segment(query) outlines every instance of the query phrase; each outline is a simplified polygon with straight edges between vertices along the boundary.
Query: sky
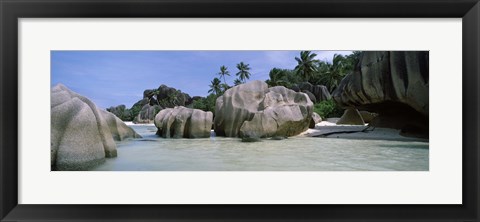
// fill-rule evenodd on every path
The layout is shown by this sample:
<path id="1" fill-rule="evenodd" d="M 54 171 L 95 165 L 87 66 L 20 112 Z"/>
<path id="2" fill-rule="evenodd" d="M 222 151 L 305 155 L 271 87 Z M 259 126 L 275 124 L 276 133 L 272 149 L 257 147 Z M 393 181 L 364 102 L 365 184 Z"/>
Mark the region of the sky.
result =
<path id="1" fill-rule="evenodd" d="M 236 66 L 240 61 L 250 65 L 251 80 L 267 80 L 269 71 L 273 68 L 293 69 L 297 63 L 294 58 L 299 57 L 300 51 L 51 51 L 51 86 L 61 83 L 72 90 L 90 99 L 99 107 L 103 109 L 123 104 L 129 108 L 136 102 L 143 98 L 143 90 L 148 89 L 156 89 L 162 84 L 178 89 L 192 96 L 207 96 L 211 81 L 216 77 L 222 80 L 218 74 L 222 65 L 227 66 L 231 76 L 226 76 L 226 83 L 232 85 L 238 71 Z M 349 55 L 352 51 L 314 51 L 317 55 L 316 59 L 331 62 L 334 54 Z"/>

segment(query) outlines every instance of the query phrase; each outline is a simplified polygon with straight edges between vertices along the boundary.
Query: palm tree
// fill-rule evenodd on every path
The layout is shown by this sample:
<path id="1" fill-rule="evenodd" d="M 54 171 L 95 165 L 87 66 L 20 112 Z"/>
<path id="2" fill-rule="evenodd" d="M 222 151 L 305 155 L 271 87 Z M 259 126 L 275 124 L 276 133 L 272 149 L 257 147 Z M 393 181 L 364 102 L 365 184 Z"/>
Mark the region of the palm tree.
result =
<path id="1" fill-rule="evenodd" d="M 320 64 L 319 68 L 321 77 L 320 78 L 321 83 L 325 85 L 329 88 L 331 93 L 338 86 L 340 82 L 348 73 L 352 71 L 353 67 L 347 58 L 339 54 L 335 54 L 333 58 L 332 63 L 325 62 Z"/>
<path id="2" fill-rule="evenodd" d="M 221 82 L 220 80 L 221 79 L 215 78 L 211 81 L 211 85 L 208 86 L 211 88 L 208 92 L 208 93 L 212 93 L 212 92 L 217 95 L 219 95 L 221 92 L 221 84 L 220 86 Z"/>
<path id="3" fill-rule="evenodd" d="M 229 68 L 223 65 L 220 68 L 220 72 L 217 74 L 220 75 L 221 79 L 223 76 L 225 86 L 227 84 L 225 79 L 225 75 L 230 76 L 230 74 L 228 70 L 227 69 Z"/>
<path id="4" fill-rule="evenodd" d="M 312 76 L 317 70 L 316 69 L 316 64 L 320 61 L 314 59 L 317 54 L 313 53 L 310 52 L 312 51 L 301 51 L 300 54 L 300 58 L 296 57 L 295 58 L 298 64 L 295 68 L 295 69 L 300 76 L 301 76 L 308 82 Z"/>
<path id="5" fill-rule="evenodd" d="M 231 88 L 228 84 L 224 83 L 220 84 L 220 85 L 223 90 L 223 92 L 224 92 L 230 88 Z"/>
<path id="6" fill-rule="evenodd" d="M 357 65 L 359 63 L 360 57 L 362 53 L 361 51 L 353 51 L 352 54 L 348 55 L 345 56 L 345 63 L 346 61 L 345 69 L 347 69 L 347 73 L 349 70 L 350 72 L 354 70 L 354 69 Z"/>
<path id="7" fill-rule="evenodd" d="M 237 79 L 234 80 L 234 85 L 236 86 L 242 84 L 242 81 L 241 80 L 237 78 Z"/>
<path id="8" fill-rule="evenodd" d="M 251 74 L 247 71 L 250 70 L 249 64 L 246 64 L 242 62 L 241 62 L 236 66 L 239 71 L 239 72 L 236 73 L 236 76 L 238 76 L 240 80 L 244 82 L 245 84 L 247 78 L 248 80 Z"/>
<path id="9" fill-rule="evenodd" d="M 285 82 L 286 75 L 285 70 L 284 70 L 277 68 L 272 68 L 274 69 L 270 70 L 269 75 L 270 79 L 265 82 L 270 86 L 280 86 L 278 85 L 286 86 L 284 85 L 288 82 L 286 80 Z"/>

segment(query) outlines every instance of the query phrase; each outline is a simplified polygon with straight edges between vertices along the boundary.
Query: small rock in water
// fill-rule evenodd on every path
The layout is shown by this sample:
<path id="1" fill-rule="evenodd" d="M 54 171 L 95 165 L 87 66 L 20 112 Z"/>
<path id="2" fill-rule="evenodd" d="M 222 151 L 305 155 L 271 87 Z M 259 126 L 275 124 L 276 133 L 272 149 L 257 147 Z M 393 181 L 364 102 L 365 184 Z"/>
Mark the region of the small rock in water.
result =
<path id="1" fill-rule="evenodd" d="M 283 140 L 288 138 L 289 137 L 281 136 L 275 136 L 270 139 L 272 140 Z"/>
<path id="2" fill-rule="evenodd" d="M 241 141 L 242 142 L 261 142 L 261 139 L 258 137 L 243 137 Z"/>

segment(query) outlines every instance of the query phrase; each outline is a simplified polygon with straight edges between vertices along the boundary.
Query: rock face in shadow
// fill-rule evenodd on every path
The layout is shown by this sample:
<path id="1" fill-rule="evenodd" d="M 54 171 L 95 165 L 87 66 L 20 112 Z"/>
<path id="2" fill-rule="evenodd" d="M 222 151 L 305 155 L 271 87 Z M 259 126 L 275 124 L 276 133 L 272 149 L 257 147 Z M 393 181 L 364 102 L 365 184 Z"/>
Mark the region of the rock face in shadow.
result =
<path id="1" fill-rule="evenodd" d="M 156 134 L 165 138 L 203 138 L 210 137 L 211 127 L 212 129 L 213 116 L 213 112 L 205 112 L 201 110 L 195 109 L 186 108 L 182 106 L 172 108 L 167 108 L 162 110 L 156 115 L 155 120 L 155 124 L 158 130 Z"/>
<path id="2" fill-rule="evenodd" d="M 239 85 L 227 90 L 223 95 L 217 98 L 216 104 L 214 128 L 217 136 L 257 138 L 255 137 L 292 136 L 296 135 L 308 129 L 309 124 L 312 117 L 313 109 L 313 104 L 305 93 L 299 93 L 281 86 L 268 88 L 267 84 L 261 81 L 252 81 L 248 83 Z"/>
<path id="3" fill-rule="evenodd" d="M 362 118 L 365 123 L 370 123 L 374 118 L 378 116 L 378 114 L 366 111 L 359 111 L 360 114 Z"/>
<path id="4" fill-rule="evenodd" d="M 164 107 L 171 108 L 172 108 L 176 106 L 185 106 L 190 104 L 193 102 L 192 99 L 189 94 L 184 93 L 172 87 L 168 87 L 168 86 L 161 84 L 157 90 L 155 90 L 153 94 L 151 93 L 149 94 L 145 92 L 144 93 L 144 97 L 146 94 L 146 98 L 152 98 L 152 97 L 156 98 L 158 104 Z"/>
<path id="5" fill-rule="evenodd" d="M 143 94 L 143 98 L 135 103 L 130 109 L 126 109 L 124 105 L 109 108 L 106 110 L 113 113 L 123 121 L 132 121 L 135 123 L 153 123 L 157 113 L 164 108 L 172 108 L 176 106 L 188 106 L 192 104 L 194 100 L 190 95 L 174 88 L 162 84 L 156 89 L 148 89 L 144 90 Z M 198 99 L 199 97 L 195 98 Z"/>
<path id="6" fill-rule="evenodd" d="M 123 140 L 127 138 L 136 138 L 141 137 L 134 130 L 127 126 L 113 114 L 103 110 L 98 109 L 95 104 L 87 98 L 80 95 L 59 84 L 51 89 L 51 170 L 84 170 L 96 165 L 104 161 L 106 157 L 117 157 L 116 145 L 114 140 Z"/>
<path id="7" fill-rule="evenodd" d="M 388 51 L 376 52 L 374 51 L 362 52 L 359 63 L 353 72 L 345 77 L 333 93 L 333 98 L 337 104 L 344 108 L 352 107 L 373 112 L 380 114 L 372 122 L 372 124 L 379 123 L 384 127 L 399 128 L 416 128 L 415 131 L 422 131 L 428 134 L 429 98 L 429 55 L 427 51 L 396 51 L 392 52 Z"/>
<path id="8" fill-rule="evenodd" d="M 293 86 L 292 85 L 291 89 L 297 92 L 303 92 L 308 94 L 310 99 L 315 103 L 327 100 L 330 100 L 332 97 L 327 87 L 323 85 L 312 85 L 311 83 L 307 82 L 303 82 Z M 315 98 L 312 98 L 312 94 L 313 96 Z"/>
<path id="9" fill-rule="evenodd" d="M 313 128 L 311 129 L 315 128 L 316 124 L 320 123 L 322 120 L 321 116 L 315 112 L 312 113 L 312 118 L 309 124 L 309 128 Z"/>

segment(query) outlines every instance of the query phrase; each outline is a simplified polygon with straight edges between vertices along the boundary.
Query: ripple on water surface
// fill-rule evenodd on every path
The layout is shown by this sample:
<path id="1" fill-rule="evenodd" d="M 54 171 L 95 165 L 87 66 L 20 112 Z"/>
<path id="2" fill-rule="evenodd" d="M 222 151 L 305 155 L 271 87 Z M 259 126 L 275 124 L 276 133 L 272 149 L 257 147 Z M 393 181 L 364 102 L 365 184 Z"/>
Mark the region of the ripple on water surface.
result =
<path id="1" fill-rule="evenodd" d="M 118 157 L 107 159 L 105 163 L 91 170 L 110 171 L 350 171 L 355 170 L 398 171 L 429 171 L 429 154 L 428 143 L 380 140 L 356 140 L 329 138 L 293 137 L 283 140 L 265 140 L 253 143 L 243 143 L 237 138 L 226 138 L 220 137 L 196 139 L 164 139 L 154 135 L 156 131 L 155 126 L 132 126 L 143 138 L 130 140 L 117 143 Z"/>

